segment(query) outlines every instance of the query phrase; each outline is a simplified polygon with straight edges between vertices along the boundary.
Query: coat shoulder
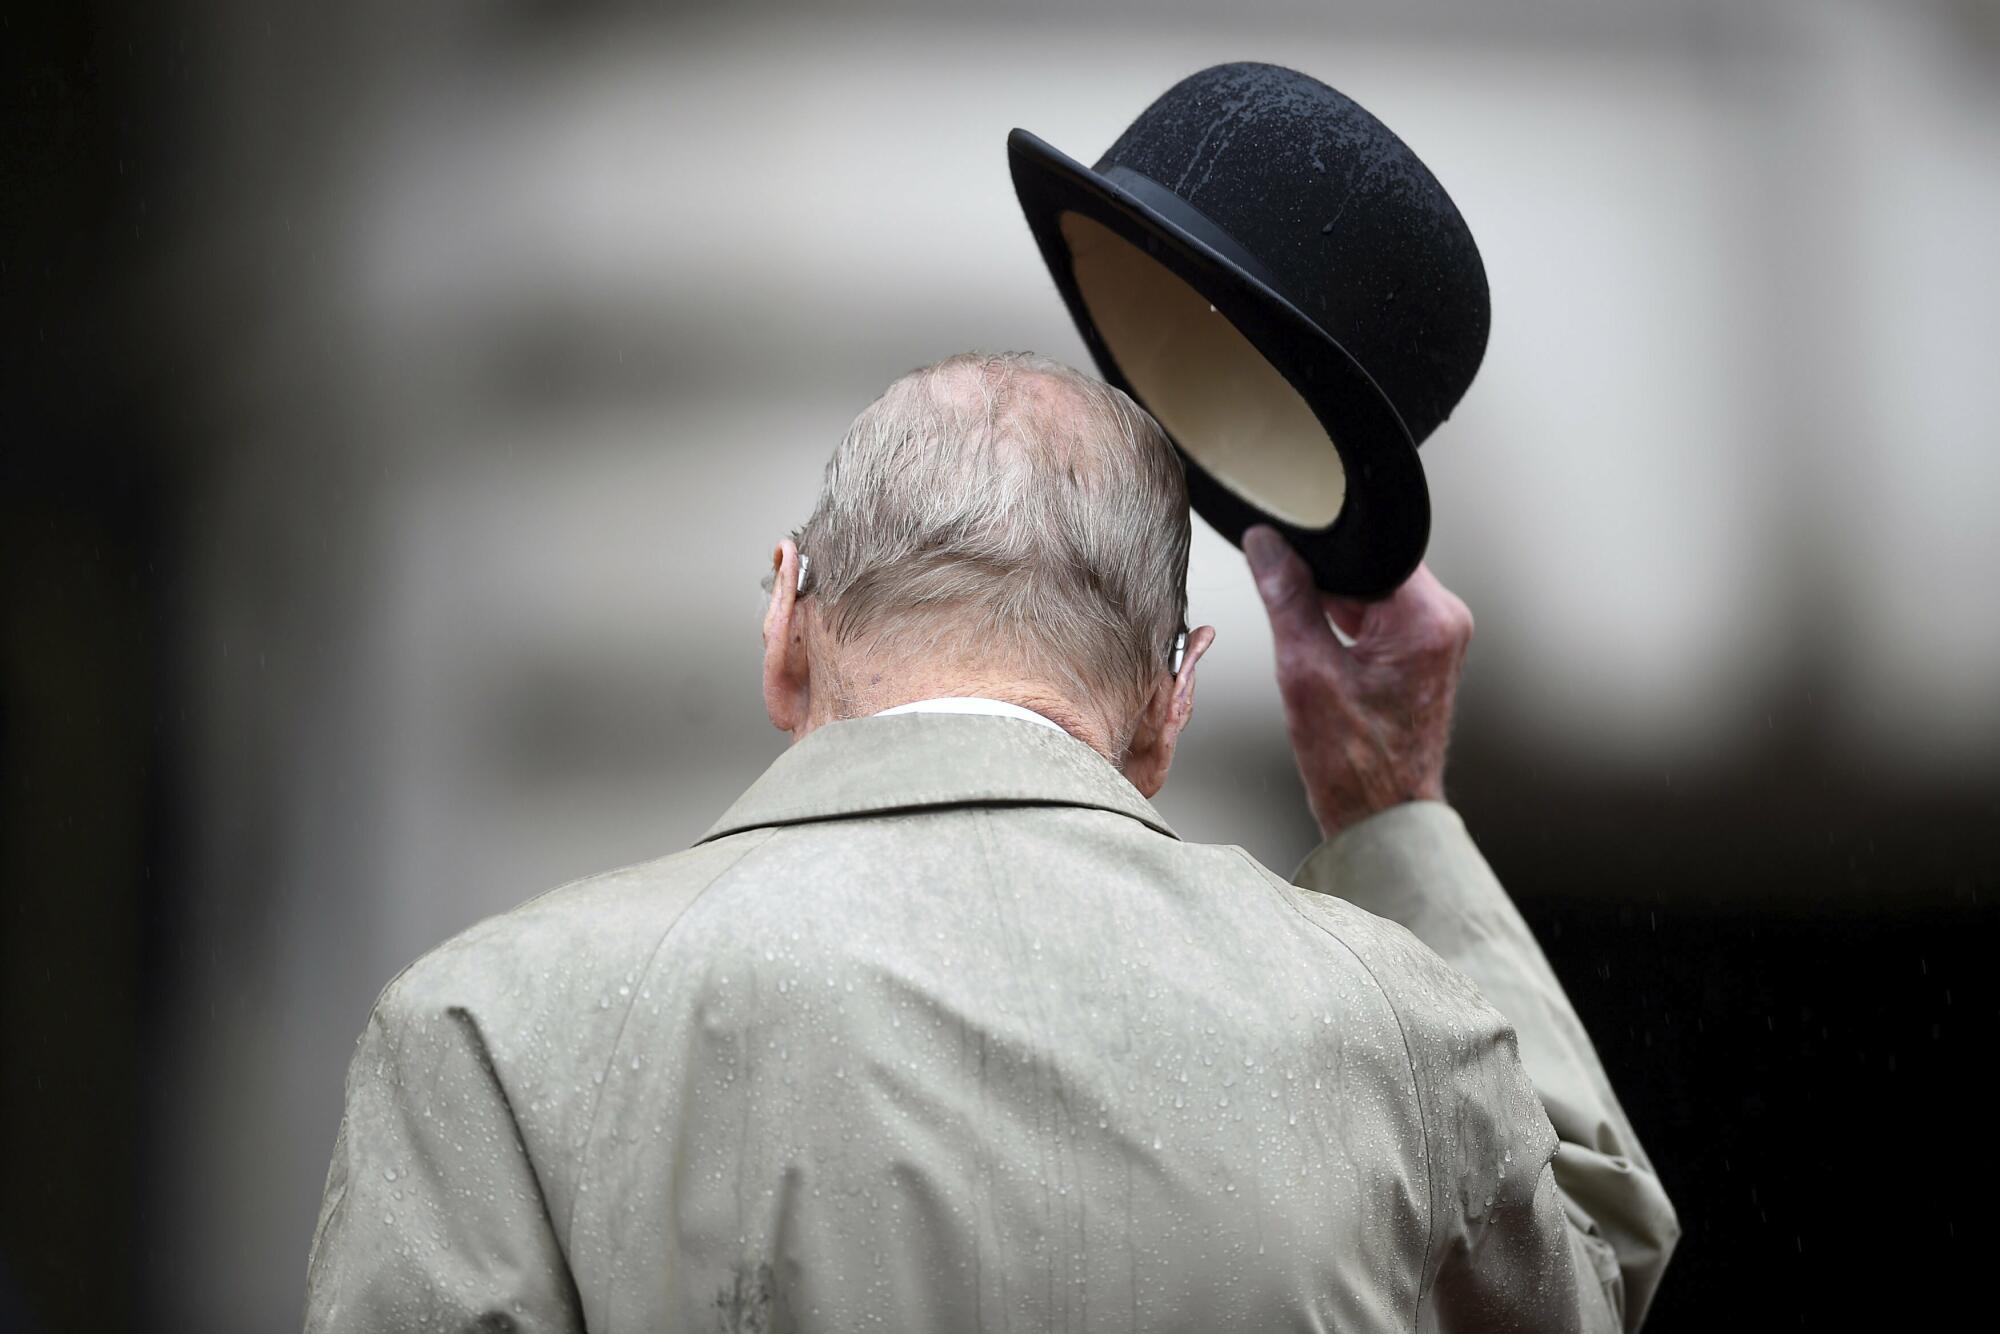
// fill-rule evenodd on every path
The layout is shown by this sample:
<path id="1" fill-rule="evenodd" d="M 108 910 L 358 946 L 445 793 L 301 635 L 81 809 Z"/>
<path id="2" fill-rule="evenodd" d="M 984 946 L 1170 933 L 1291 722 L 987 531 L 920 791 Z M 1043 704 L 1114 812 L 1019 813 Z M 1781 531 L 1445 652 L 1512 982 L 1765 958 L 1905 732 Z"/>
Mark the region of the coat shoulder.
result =
<path id="1" fill-rule="evenodd" d="M 1338 895 L 1293 883 L 1259 863 L 1258 870 L 1306 918 L 1338 942 L 1364 966 L 1397 1011 L 1415 1047 L 1428 1038 L 1473 1029 L 1497 1036 L 1504 1029 L 1511 1042 L 1511 1028 L 1469 979 L 1405 926 Z"/>
<path id="2" fill-rule="evenodd" d="M 463 929 L 409 963 L 385 988 L 377 1010 L 431 1012 L 553 989 L 567 991 L 593 980 L 617 977 L 641 967 L 691 904 L 766 841 L 772 831 L 760 829 L 719 839 L 652 860 L 597 873 L 555 887 Z"/>

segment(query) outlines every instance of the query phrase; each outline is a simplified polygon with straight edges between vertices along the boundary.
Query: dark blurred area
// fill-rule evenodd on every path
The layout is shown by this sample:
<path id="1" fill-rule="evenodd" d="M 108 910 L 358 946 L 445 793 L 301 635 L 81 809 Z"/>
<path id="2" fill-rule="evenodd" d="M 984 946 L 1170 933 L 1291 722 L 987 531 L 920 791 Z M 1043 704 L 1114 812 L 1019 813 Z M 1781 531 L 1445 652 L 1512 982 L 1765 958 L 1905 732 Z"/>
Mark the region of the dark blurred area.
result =
<path id="1" fill-rule="evenodd" d="M 1347 90 L 1405 135 L 1447 183 L 1480 238 L 1494 286 L 1494 342 L 1463 409 L 1424 449 L 1438 516 L 1431 563 L 1480 616 L 1452 769 L 1454 798 L 1570 989 L 1686 1227 L 1649 1329 L 1940 1324 L 1963 1309 L 1995 1240 L 1985 1078 L 2000 1012 L 2000 524 L 2000 247 L 2000 5 L 1590 0 L 999 6 L 273 5 L 167 0 L 49 6 L 3 19 L 5 397 L 0 399 L 0 1059 L 0 1330 L 249 1329 L 293 1324 L 352 1038 L 394 970 L 460 928 L 566 879 L 684 847 L 778 751 L 754 685 L 761 560 L 806 510 L 838 431 L 896 373 L 964 347 L 1026 347 L 1088 365 L 1011 200 L 1001 144 L 1021 124 L 1087 162 L 1181 73 L 1226 59 L 1277 59 Z M 1161 807 L 1186 837 L 1240 844 L 1285 871 L 1309 848 L 1254 596 L 1233 550 L 1200 530 L 1191 573 L 1192 615 L 1220 627 L 1198 716 Z"/>

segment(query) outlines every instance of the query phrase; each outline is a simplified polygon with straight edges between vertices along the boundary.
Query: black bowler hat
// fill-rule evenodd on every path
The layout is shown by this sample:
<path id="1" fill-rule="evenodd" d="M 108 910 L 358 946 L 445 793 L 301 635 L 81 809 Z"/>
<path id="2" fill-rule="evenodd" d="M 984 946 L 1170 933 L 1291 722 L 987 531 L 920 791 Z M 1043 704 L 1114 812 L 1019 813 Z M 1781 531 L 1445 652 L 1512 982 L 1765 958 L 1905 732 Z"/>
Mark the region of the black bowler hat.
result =
<path id="1" fill-rule="evenodd" d="M 1144 111 L 1090 169 L 1018 127 L 1007 139 L 1012 180 L 1042 254 L 1102 374 L 1149 409 L 1182 451 L 1193 507 L 1233 543 L 1254 522 L 1272 523 L 1310 563 L 1323 590 L 1361 597 L 1386 596 L 1420 562 L 1429 534 L 1429 499 L 1416 448 L 1454 408 L 1478 369 L 1487 339 L 1490 303 L 1483 265 L 1466 223 L 1436 178 L 1394 133 L 1346 96 L 1298 71 L 1258 62 L 1211 66 L 1178 82 Z"/>

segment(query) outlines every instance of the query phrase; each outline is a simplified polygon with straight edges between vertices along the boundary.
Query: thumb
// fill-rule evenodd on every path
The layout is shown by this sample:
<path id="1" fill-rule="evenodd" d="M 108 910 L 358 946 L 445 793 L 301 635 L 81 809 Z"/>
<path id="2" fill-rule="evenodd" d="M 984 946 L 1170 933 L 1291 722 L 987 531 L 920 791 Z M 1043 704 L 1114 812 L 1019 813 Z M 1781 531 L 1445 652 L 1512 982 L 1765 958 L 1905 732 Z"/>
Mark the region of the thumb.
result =
<path id="1" fill-rule="evenodd" d="M 1282 659 L 1288 652 L 1325 653 L 1329 645 L 1337 647 L 1309 567 L 1271 526 L 1257 525 L 1246 530 L 1242 541 Z"/>

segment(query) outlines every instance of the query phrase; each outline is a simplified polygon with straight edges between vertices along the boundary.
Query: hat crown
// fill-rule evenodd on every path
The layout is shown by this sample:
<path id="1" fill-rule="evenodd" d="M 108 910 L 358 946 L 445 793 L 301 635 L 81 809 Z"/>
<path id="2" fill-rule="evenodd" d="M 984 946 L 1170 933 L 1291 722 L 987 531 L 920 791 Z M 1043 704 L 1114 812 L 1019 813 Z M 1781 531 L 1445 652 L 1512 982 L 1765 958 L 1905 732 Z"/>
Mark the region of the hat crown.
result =
<path id="1" fill-rule="evenodd" d="M 1436 178 L 1399 137 L 1349 97 L 1301 72 L 1268 63 L 1241 62 L 1208 67 L 1181 80 L 1149 105 L 1095 164 L 1100 173 L 1118 166 L 1148 177 L 1201 214 L 1262 265 L 1283 296 L 1342 346 L 1388 397 L 1415 443 L 1423 441 L 1457 404 L 1479 368 L 1487 338 L 1491 310 L 1485 272 L 1468 226 Z"/>

